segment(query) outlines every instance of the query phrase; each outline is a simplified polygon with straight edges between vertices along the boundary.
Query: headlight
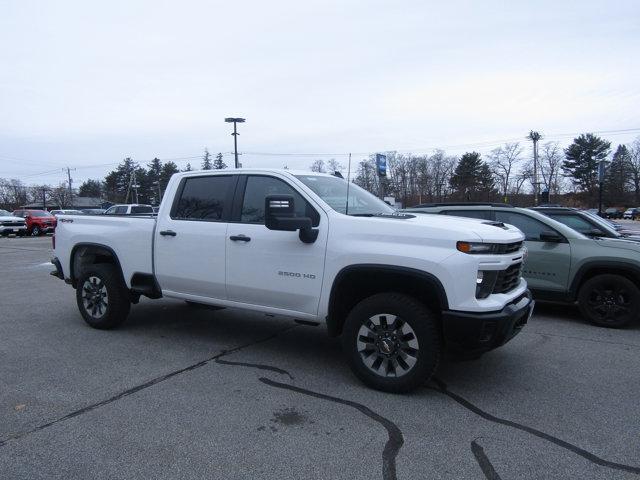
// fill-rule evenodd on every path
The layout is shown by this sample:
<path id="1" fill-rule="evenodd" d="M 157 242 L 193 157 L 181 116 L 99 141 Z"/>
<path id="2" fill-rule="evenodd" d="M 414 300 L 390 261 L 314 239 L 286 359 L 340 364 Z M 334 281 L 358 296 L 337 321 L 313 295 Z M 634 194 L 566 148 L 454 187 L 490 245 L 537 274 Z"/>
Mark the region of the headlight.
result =
<path id="1" fill-rule="evenodd" d="M 456 245 L 457 250 L 464 253 L 473 254 L 486 254 L 494 252 L 496 249 L 496 244 L 476 242 L 468 242 L 458 241 Z"/>

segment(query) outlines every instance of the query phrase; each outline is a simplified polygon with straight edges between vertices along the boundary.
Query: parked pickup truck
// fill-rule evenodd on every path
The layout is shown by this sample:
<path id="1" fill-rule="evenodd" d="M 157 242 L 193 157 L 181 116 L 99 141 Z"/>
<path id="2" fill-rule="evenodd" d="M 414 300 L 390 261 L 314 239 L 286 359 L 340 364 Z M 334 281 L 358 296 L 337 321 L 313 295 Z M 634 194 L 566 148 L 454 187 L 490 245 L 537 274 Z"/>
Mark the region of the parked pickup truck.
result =
<path id="1" fill-rule="evenodd" d="M 218 307 L 237 307 L 326 325 L 331 336 L 341 335 L 347 361 L 357 376 L 370 387 L 393 392 L 408 391 L 424 383 L 434 374 L 445 348 L 473 357 L 504 344 L 522 329 L 532 314 L 533 302 L 520 272 L 526 254 L 521 231 L 494 221 L 400 214 L 366 191 L 335 176 L 286 170 L 246 170 L 187 172 L 175 174 L 169 182 L 157 218 L 129 216 L 60 216 L 54 240 L 54 275 L 74 286 L 80 312 L 90 326 L 107 330 L 122 323 L 142 295 L 151 298 L 167 297 Z"/>

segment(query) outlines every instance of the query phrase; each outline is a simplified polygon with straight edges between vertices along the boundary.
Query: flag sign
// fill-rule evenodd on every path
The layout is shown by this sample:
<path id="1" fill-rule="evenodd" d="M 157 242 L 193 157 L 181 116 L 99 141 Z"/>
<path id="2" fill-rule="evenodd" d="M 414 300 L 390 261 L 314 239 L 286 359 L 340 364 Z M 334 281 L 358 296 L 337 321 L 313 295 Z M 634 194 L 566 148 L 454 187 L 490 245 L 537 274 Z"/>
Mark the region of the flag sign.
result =
<path id="1" fill-rule="evenodd" d="M 378 175 L 382 177 L 386 177 L 387 171 L 387 169 L 386 156 L 382 154 L 376 154 L 376 163 L 377 171 Z"/>
<path id="2" fill-rule="evenodd" d="M 598 165 L 598 179 L 599 183 L 603 183 L 604 181 L 606 165 L 605 167 L 605 161 L 601 160 Z"/>

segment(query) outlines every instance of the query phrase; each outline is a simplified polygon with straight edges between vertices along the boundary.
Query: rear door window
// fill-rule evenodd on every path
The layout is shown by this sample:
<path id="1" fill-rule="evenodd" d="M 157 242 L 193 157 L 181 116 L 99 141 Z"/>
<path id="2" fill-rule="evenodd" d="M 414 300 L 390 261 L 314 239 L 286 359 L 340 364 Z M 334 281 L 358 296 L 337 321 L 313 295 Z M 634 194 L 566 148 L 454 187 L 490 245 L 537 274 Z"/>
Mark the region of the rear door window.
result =
<path id="1" fill-rule="evenodd" d="M 606 233 L 596 226 L 592 224 L 578 215 L 562 214 L 550 214 L 549 216 L 555 220 L 581 233 L 587 235 L 592 235 L 595 231 L 600 232 L 600 234 L 606 235 Z"/>
<path id="2" fill-rule="evenodd" d="M 231 175 L 216 175 L 186 178 L 179 193 L 179 197 L 172 207 L 171 218 L 178 220 L 217 221 L 223 221 L 226 217 L 230 208 L 234 190 L 236 177 Z"/>

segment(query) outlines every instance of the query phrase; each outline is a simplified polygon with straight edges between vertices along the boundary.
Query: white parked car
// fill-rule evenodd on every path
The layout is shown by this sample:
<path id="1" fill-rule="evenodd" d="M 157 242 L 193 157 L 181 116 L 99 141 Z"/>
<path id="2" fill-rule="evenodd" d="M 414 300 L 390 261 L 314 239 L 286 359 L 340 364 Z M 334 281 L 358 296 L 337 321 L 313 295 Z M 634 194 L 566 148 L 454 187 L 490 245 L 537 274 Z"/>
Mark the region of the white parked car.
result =
<path id="1" fill-rule="evenodd" d="M 640 218 L 640 208 L 629 208 L 624 212 L 623 217 L 624 219 L 628 219 L 635 220 L 636 218 Z"/>
<path id="2" fill-rule="evenodd" d="M 5 210 L 0 209 L 0 235 L 5 236 L 12 234 L 22 236 L 26 234 L 27 228 L 25 220 L 23 218 L 15 216 L 10 212 Z"/>
<path id="3" fill-rule="evenodd" d="M 494 222 L 454 217 L 401 214 L 365 190 L 336 177 L 325 174 L 279 170 L 244 169 L 228 171 L 181 172 L 172 176 L 156 217 L 60 216 L 54 240 L 56 275 L 75 287 L 77 304 L 86 322 L 95 328 L 110 329 L 122 323 L 141 295 L 151 298 L 168 297 L 211 306 L 241 308 L 326 325 L 330 336 L 341 335 L 346 359 L 356 375 L 369 386 L 386 391 L 405 392 L 423 385 L 435 372 L 445 348 L 472 358 L 506 343 L 527 323 L 534 306 L 521 272 L 525 251 L 522 232 L 514 227 Z"/>
<path id="4" fill-rule="evenodd" d="M 79 210 L 69 209 L 63 209 L 59 210 L 51 210 L 50 213 L 55 216 L 62 215 L 81 215 L 84 213 L 83 212 Z"/>
<path id="5" fill-rule="evenodd" d="M 113 205 L 103 213 L 106 215 L 150 215 L 154 213 L 153 207 L 151 205 L 139 204 L 121 204 L 117 205 Z"/>

